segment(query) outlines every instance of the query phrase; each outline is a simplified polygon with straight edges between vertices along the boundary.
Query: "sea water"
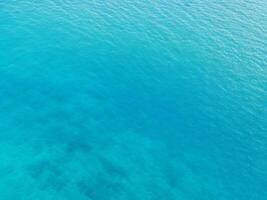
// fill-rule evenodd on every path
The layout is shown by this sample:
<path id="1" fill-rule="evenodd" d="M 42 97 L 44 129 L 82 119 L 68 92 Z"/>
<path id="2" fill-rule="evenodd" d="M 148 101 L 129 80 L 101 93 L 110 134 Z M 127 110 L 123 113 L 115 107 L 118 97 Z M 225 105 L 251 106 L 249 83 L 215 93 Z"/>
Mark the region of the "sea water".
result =
<path id="1" fill-rule="evenodd" d="M 183 200 L 267 200 L 267 3 L 263 0 L 186 1 L 182 0 L 109 0 L 0 0 L 0 200 Z"/>

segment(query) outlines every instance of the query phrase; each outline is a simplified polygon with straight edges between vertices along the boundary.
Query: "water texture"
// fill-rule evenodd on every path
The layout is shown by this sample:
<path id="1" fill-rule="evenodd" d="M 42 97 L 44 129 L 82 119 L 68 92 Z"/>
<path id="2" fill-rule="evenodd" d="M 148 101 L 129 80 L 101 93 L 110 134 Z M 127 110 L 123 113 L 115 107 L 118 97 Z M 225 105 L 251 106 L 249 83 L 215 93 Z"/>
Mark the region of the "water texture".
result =
<path id="1" fill-rule="evenodd" d="M 166 1 L 126 0 L 0 0 L 0 200 L 7 200 L 231 200 L 267 200 L 267 3 L 263 0 L 226 0 L 218 1 L 204 0 L 200 1 L 170 0 Z"/>

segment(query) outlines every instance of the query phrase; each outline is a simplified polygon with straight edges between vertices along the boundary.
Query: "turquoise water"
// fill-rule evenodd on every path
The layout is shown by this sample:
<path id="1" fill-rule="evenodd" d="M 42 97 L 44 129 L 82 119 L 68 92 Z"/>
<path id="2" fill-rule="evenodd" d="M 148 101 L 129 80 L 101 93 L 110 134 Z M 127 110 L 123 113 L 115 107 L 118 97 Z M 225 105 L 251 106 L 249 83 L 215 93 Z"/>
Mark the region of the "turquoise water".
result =
<path id="1" fill-rule="evenodd" d="M 99 0 L 86 1 L 80 0 L 0 0 L 0 187 L 0 200 L 7 200 L 152 200 L 267 200 L 267 16 L 267 3 L 263 0 L 246 0 L 198 1 L 170 0 L 166 1 L 126 0 L 107 1 Z"/>

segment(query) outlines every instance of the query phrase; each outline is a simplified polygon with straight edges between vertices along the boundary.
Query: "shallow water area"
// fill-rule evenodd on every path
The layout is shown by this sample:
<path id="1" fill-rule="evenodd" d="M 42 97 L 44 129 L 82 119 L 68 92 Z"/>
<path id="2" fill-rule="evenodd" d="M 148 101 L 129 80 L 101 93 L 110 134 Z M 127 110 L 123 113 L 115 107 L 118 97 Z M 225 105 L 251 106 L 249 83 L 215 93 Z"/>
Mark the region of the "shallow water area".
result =
<path id="1" fill-rule="evenodd" d="M 7 200 L 15 199 L 20 200 L 62 200 L 103 200 L 107 199 L 126 200 L 194 200 L 227 200 L 231 199 L 246 200 L 265 200 L 267 196 L 266 190 L 267 182 L 267 86 L 267 5 L 265 1 L 236 1 L 224 0 L 220 2 L 171 0 L 165 2 L 161 0 L 150 2 L 143 0 L 91 1 L 71 0 L 18 0 L 0 1 L 0 185 L 0 199 Z"/>

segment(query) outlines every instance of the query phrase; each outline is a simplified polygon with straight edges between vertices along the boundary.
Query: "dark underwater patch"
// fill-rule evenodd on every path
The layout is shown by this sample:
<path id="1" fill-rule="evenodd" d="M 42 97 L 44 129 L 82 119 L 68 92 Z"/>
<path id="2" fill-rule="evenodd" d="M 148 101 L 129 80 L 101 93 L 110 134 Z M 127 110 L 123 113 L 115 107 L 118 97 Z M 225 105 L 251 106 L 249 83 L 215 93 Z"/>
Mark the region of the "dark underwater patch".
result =
<path id="1" fill-rule="evenodd" d="M 44 160 L 30 165 L 26 168 L 28 173 L 36 182 L 36 183 L 41 190 L 52 190 L 59 191 L 63 189 L 66 185 L 67 183 L 64 177 L 64 170 L 60 167 L 60 163 L 53 163 L 52 161 Z"/>

